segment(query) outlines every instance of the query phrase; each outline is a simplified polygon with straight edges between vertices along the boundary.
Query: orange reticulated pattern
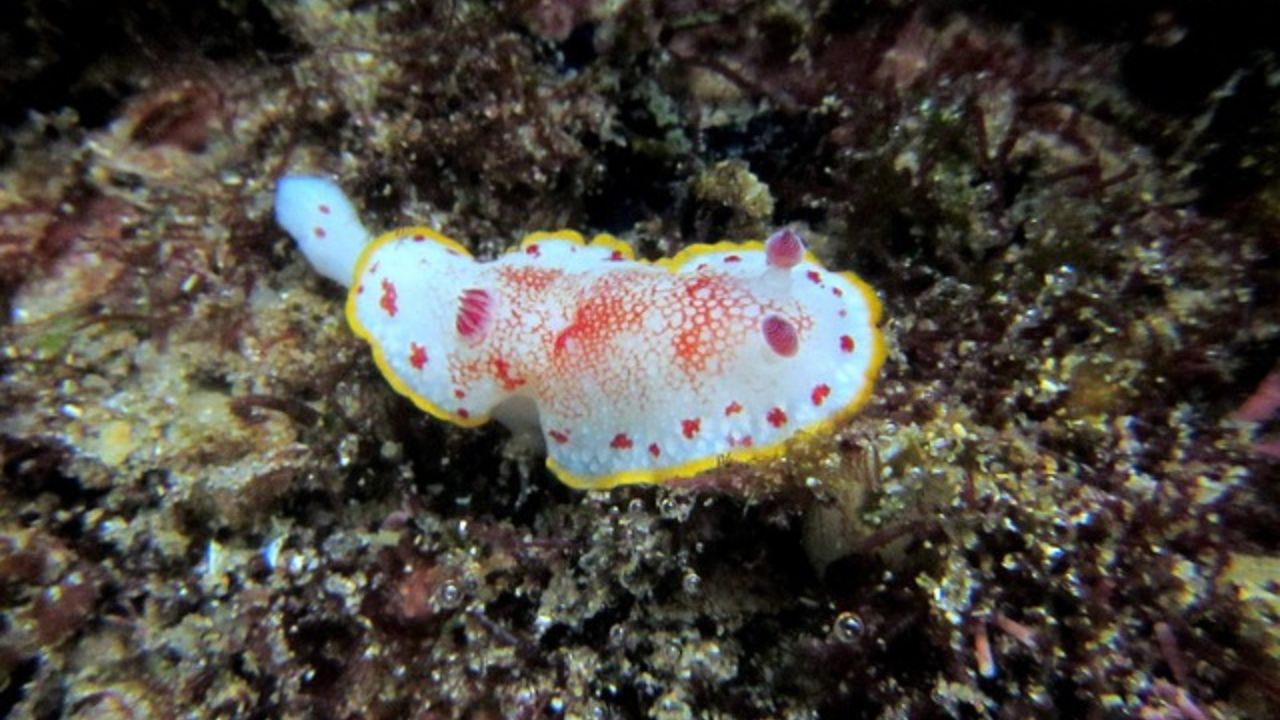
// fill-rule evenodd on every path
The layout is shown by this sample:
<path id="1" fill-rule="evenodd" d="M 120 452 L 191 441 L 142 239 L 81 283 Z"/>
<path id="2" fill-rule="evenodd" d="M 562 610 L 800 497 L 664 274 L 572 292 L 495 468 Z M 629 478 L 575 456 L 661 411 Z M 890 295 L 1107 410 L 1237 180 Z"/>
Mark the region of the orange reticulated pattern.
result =
<path id="1" fill-rule="evenodd" d="M 709 385 L 720 383 L 735 354 L 756 332 L 761 305 L 739 278 L 718 275 L 680 276 L 646 266 L 630 265 L 607 272 L 563 271 L 535 272 L 528 268 L 499 268 L 494 294 L 500 298 L 480 355 L 462 346 L 448 352 L 451 383 L 469 397 L 481 398 L 491 386 L 507 393 L 522 391 L 535 398 L 542 416 L 574 423 L 602 420 L 608 413 L 602 406 L 623 403 L 639 418 L 676 393 L 690 398 L 706 396 Z M 812 322 L 801 314 L 797 322 L 805 327 Z M 643 421 L 618 430 L 637 430 Z M 607 437 L 613 447 L 615 433 Z"/>
<path id="2" fill-rule="evenodd" d="M 646 268 L 620 269 L 599 277 L 577 275 L 562 286 L 569 324 L 556 334 L 550 349 L 550 389 L 570 385 L 584 375 L 596 377 L 609 395 L 622 397 L 637 390 L 641 369 L 660 358 L 668 360 L 664 371 L 677 370 L 693 391 L 711 368 L 723 368 L 729 348 L 740 345 L 745 335 L 753 331 L 746 321 L 755 302 L 740 283 L 720 276 L 681 277 Z M 528 303 L 537 303 L 543 298 L 528 297 Z"/>

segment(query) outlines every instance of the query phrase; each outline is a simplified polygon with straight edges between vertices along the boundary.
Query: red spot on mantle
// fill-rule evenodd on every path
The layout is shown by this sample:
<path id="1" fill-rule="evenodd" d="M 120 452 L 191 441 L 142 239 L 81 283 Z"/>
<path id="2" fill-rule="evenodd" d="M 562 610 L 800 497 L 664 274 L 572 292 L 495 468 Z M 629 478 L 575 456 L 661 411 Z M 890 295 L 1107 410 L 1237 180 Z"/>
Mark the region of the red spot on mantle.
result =
<path id="1" fill-rule="evenodd" d="M 806 273 L 806 277 L 811 281 L 816 284 L 821 284 L 821 276 L 817 271 L 811 270 Z"/>
<path id="2" fill-rule="evenodd" d="M 766 416 L 767 421 L 776 428 L 779 428 L 787 422 L 787 415 L 780 407 L 773 407 Z"/>
<path id="3" fill-rule="evenodd" d="M 398 313 L 397 303 L 397 292 L 394 284 L 385 278 L 381 281 L 382 295 L 379 304 L 390 316 L 394 317 Z"/>
<path id="4" fill-rule="evenodd" d="M 840 346 L 842 351 L 846 353 L 852 353 L 855 347 L 854 339 L 848 335 L 842 335 L 840 339 Z"/>
<path id="5" fill-rule="evenodd" d="M 633 443 L 629 436 L 624 433 L 617 433 L 610 443 L 610 447 L 617 450 L 629 449 L 633 447 Z"/>
<path id="6" fill-rule="evenodd" d="M 724 263 L 735 263 L 741 261 L 741 257 L 737 255 L 729 255 L 724 258 Z"/>
<path id="7" fill-rule="evenodd" d="M 409 363 L 416 369 L 420 370 L 428 363 L 428 358 L 425 347 L 420 345 L 415 342 L 410 342 L 410 356 Z"/>
<path id="8" fill-rule="evenodd" d="M 548 435 L 559 444 L 564 444 L 569 441 L 569 437 L 568 433 L 555 430 L 549 430 Z"/>
<path id="9" fill-rule="evenodd" d="M 313 233 L 317 238 L 322 239 L 326 237 L 326 231 L 321 227 L 318 226 L 313 229 Z"/>
<path id="10" fill-rule="evenodd" d="M 466 394 L 464 390 L 460 389 L 455 389 L 454 394 L 457 399 L 461 399 L 465 398 Z"/>
<path id="11" fill-rule="evenodd" d="M 816 406 L 821 406 L 825 400 L 830 395 L 831 391 L 829 386 L 825 384 L 820 384 L 815 386 L 811 393 L 811 397 L 812 403 Z"/>
<path id="12" fill-rule="evenodd" d="M 460 408 L 456 411 L 458 416 L 463 419 L 469 419 L 469 411 L 464 408 Z"/>
<path id="13" fill-rule="evenodd" d="M 620 250 L 616 250 L 611 253 L 609 260 L 612 261 L 620 261 L 624 260 L 623 254 Z"/>
<path id="14" fill-rule="evenodd" d="M 648 451 L 652 456 L 656 458 L 661 455 L 661 450 L 659 446 L 655 443 L 651 443 L 648 447 Z"/>
<path id="15" fill-rule="evenodd" d="M 505 390 L 510 391 L 515 390 L 527 382 L 525 378 L 516 377 L 511 374 L 511 365 L 504 359 L 500 357 L 493 360 L 494 371 L 497 378 Z"/>
<path id="16" fill-rule="evenodd" d="M 743 406 L 734 401 L 725 407 L 724 412 L 726 417 L 742 412 Z"/>
<path id="17" fill-rule="evenodd" d="M 686 419 L 681 421 L 682 433 L 686 439 L 691 439 L 700 431 L 700 419 L 694 418 L 696 419 Z"/>
<path id="18" fill-rule="evenodd" d="M 319 212 L 326 215 L 330 214 L 330 207 L 325 204 L 319 204 L 318 207 Z"/>
<path id="19" fill-rule="evenodd" d="M 415 242 L 424 242 L 427 238 L 421 234 L 416 234 L 411 238 Z"/>
<path id="20" fill-rule="evenodd" d="M 536 257 L 540 256 L 540 250 L 539 245 L 535 243 L 527 246 L 525 249 L 526 254 L 531 256 Z"/>

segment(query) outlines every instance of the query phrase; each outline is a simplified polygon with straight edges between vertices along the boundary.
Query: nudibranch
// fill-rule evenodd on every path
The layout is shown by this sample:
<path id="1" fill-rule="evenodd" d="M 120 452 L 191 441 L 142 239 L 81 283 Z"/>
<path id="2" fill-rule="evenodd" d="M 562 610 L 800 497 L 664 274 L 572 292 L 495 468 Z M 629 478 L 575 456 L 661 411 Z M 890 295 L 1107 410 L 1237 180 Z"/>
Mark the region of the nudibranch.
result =
<path id="1" fill-rule="evenodd" d="M 548 468 L 570 486 L 592 490 L 693 476 L 726 461 L 755 461 L 783 454 L 787 442 L 799 433 L 826 432 L 866 402 L 886 352 L 879 326 L 881 306 L 872 289 L 855 274 L 828 272 L 792 230 L 783 229 L 762 242 L 695 244 L 673 257 L 650 262 L 635 259 L 630 246 L 606 234 L 589 240 L 569 230 L 531 233 L 513 250 L 489 262 L 476 261 L 462 245 L 426 227 L 399 228 L 371 240 L 354 207 L 334 182 L 320 177 L 287 176 L 277 184 L 276 218 L 318 272 L 349 287 L 345 312 L 353 331 L 371 345 L 376 364 L 394 388 L 427 413 L 464 427 L 479 426 L 494 417 L 515 429 L 534 431 L 546 442 Z"/>

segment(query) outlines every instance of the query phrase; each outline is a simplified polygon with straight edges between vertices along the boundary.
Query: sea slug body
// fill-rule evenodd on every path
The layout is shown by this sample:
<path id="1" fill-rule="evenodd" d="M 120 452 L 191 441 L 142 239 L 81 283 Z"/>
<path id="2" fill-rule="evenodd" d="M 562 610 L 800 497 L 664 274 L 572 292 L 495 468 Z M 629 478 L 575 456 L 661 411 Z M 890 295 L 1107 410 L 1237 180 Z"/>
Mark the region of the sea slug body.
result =
<path id="1" fill-rule="evenodd" d="M 856 275 L 826 271 L 792 230 L 782 230 L 762 242 L 697 244 L 666 260 L 636 261 L 630 246 L 606 234 L 587 242 L 575 231 L 536 232 L 526 237 L 516 249 L 490 262 L 476 261 L 462 245 L 424 227 L 401 228 L 371 240 L 350 202 L 334 182 L 318 177 L 288 176 L 277 187 L 276 218 L 319 272 L 349 287 L 346 316 L 356 334 L 370 343 L 377 365 L 395 389 L 433 416 L 470 428 L 495 417 L 510 426 L 538 433 L 546 443 L 549 469 L 570 486 L 595 490 L 630 483 L 655 483 L 698 474 L 726 460 L 751 461 L 781 454 L 787 441 L 798 433 L 827 431 L 867 401 L 885 353 L 879 326 L 881 307 L 873 291 Z"/>

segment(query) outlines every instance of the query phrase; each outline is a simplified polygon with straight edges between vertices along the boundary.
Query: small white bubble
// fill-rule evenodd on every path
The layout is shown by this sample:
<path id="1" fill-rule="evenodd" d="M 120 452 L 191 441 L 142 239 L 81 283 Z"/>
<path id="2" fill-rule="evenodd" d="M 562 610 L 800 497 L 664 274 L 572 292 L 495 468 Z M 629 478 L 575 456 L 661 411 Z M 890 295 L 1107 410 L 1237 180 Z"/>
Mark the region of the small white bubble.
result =
<path id="1" fill-rule="evenodd" d="M 446 583 L 439 589 L 438 594 L 441 605 L 447 608 L 453 608 L 458 606 L 462 596 L 461 590 L 453 583 Z"/>
<path id="2" fill-rule="evenodd" d="M 682 582 L 682 586 L 685 592 L 689 594 L 697 594 L 701 592 L 703 582 L 701 578 L 697 573 L 690 570 L 685 573 Z"/>
<path id="3" fill-rule="evenodd" d="M 861 637 L 864 629 L 863 623 L 860 617 L 855 613 L 846 611 L 837 616 L 833 624 L 833 631 L 836 637 L 845 642 L 851 642 L 856 640 Z"/>

